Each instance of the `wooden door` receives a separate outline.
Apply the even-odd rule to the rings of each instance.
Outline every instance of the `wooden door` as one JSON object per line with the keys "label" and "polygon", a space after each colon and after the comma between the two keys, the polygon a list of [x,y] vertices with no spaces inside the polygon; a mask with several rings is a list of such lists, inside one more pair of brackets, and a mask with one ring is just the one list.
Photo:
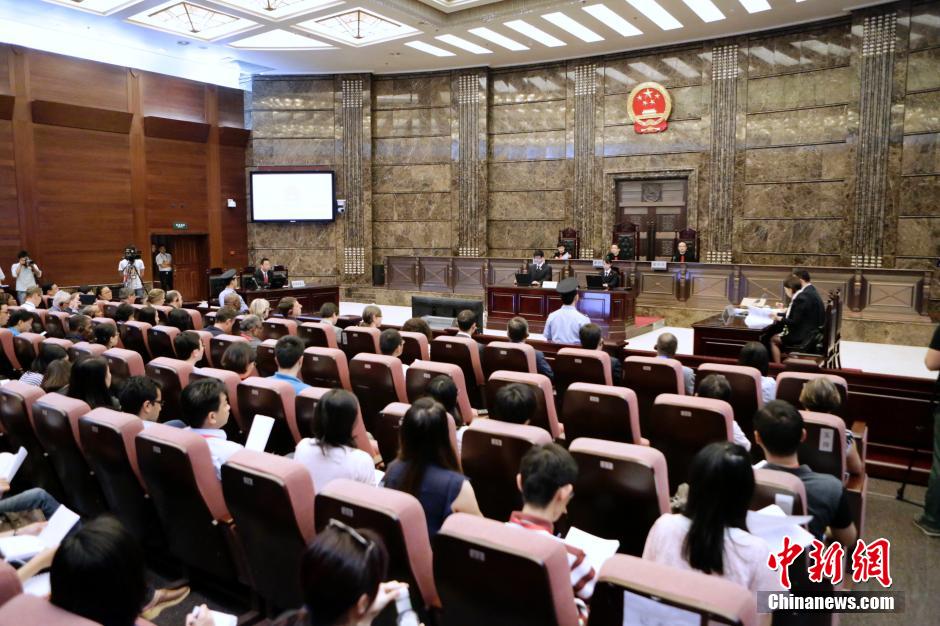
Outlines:
{"label": "wooden door", "polygon": [[687,227],[687,179],[662,180],[619,181],[617,185],[618,222],[630,221],[639,226],[639,241],[640,258],[644,258],[647,248],[647,228],[651,223],[656,227],[654,253],[657,260],[670,260],[672,256],[672,248],[675,232]]}
{"label": "wooden door", "polygon": [[208,292],[208,280],[206,272],[208,268],[208,237],[204,235],[186,235],[182,236],[166,236],[161,239],[173,257],[174,273],[174,288],[180,291],[184,301],[201,300],[206,299]]}

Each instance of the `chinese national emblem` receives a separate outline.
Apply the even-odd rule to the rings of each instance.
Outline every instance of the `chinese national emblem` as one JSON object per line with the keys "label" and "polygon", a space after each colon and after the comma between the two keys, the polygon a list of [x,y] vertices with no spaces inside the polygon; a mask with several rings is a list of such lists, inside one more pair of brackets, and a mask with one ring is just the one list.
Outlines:
{"label": "chinese national emblem", "polygon": [[668,126],[668,120],[672,107],[671,98],[665,87],[656,82],[646,82],[638,85],[631,91],[628,101],[630,118],[634,125],[635,132],[639,134],[657,133],[666,130]]}

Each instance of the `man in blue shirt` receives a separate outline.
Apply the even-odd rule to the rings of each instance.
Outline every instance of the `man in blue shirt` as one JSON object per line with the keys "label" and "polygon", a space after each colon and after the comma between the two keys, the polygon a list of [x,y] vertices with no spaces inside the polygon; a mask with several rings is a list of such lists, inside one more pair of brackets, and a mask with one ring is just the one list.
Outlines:
{"label": "man in blue shirt", "polygon": [[9,328],[14,336],[16,336],[22,333],[31,331],[33,318],[29,311],[21,309],[14,311],[10,316],[10,324]]}
{"label": "man in blue shirt", "polygon": [[577,279],[572,276],[559,282],[557,290],[561,297],[563,306],[549,315],[543,333],[547,341],[557,343],[578,344],[580,340],[579,333],[581,326],[590,323],[589,318],[577,310],[575,305],[578,298],[577,287]]}
{"label": "man in blue shirt", "polygon": [[305,348],[303,341],[295,336],[288,335],[279,339],[275,347],[275,358],[278,368],[278,372],[269,378],[286,381],[292,386],[297,394],[312,386],[301,381],[298,376],[302,365],[301,359]]}
{"label": "man in blue shirt", "polygon": [[231,296],[237,297],[237,306],[233,307],[240,313],[247,312],[248,308],[244,301],[236,291],[236,276],[234,270],[229,270],[220,277],[226,281],[226,287],[219,294],[219,306],[222,307],[226,306],[226,299]]}

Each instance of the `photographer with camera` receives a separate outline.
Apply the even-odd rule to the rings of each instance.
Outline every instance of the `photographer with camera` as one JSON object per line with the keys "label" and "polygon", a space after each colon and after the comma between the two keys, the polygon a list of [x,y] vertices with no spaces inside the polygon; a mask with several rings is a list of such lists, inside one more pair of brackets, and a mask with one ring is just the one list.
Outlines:
{"label": "photographer with camera", "polygon": [[15,281],[15,288],[20,305],[24,303],[27,289],[31,287],[37,286],[37,279],[41,277],[42,273],[40,269],[30,257],[27,251],[23,250],[18,253],[18,260],[12,267],[12,276]]}
{"label": "photographer with camera", "polygon": [[130,244],[124,249],[124,258],[119,262],[118,270],[122,275],[124,287],[128,289],[133,290],[137,297],[143,297],[145,294],[142,282],[142,273],[145,267],[138,249],[134,245]]}

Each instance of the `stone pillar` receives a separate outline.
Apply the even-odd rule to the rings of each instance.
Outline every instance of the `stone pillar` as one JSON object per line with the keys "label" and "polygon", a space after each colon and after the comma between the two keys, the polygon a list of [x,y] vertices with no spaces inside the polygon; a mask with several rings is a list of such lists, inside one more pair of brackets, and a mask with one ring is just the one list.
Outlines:
{"label": "stone pillar", "polygon": [[735,178],[736,112],[737,81],[739,73],[737,44],[714,46],[712,53],[710,162],[709,167],[708,230],[701,239],[706,252],[701,258],[704,262],[719,263],[732,263],[732,233],[733,197]]}
{"label": "stone pillar", "polygon": [[594,248],[598,234],[595,225],[594,189],[595,133],[595,113],[596,67],[595,63],[584,63],[573,68],[574,76],[574,167],[572,222],[580,237],[580,259],[594,259]]}
{"label": "stone pillar", "polygon": [[487,230],[487,172],[487,126],[486,107],[480,104],[486,100],[487,76],[484,72],[460,73],[455,79],[456,103],[456,179],[458,195],[457,201],[456,228],[457,251],[459,256],[482,256],[486,254]]}
{"label": "stone pillar", "polygon": [[371,139],[369,129],[371,125],[370,114],[371,110],[366,77],[349,75],[340,78],[340,112],[338,130],[341,134],[342,170],[342,187],[346,202],[345,213],[342,219],[343,233],[342,273],[345,280],[353,282],[368,282],[371,269]]}

